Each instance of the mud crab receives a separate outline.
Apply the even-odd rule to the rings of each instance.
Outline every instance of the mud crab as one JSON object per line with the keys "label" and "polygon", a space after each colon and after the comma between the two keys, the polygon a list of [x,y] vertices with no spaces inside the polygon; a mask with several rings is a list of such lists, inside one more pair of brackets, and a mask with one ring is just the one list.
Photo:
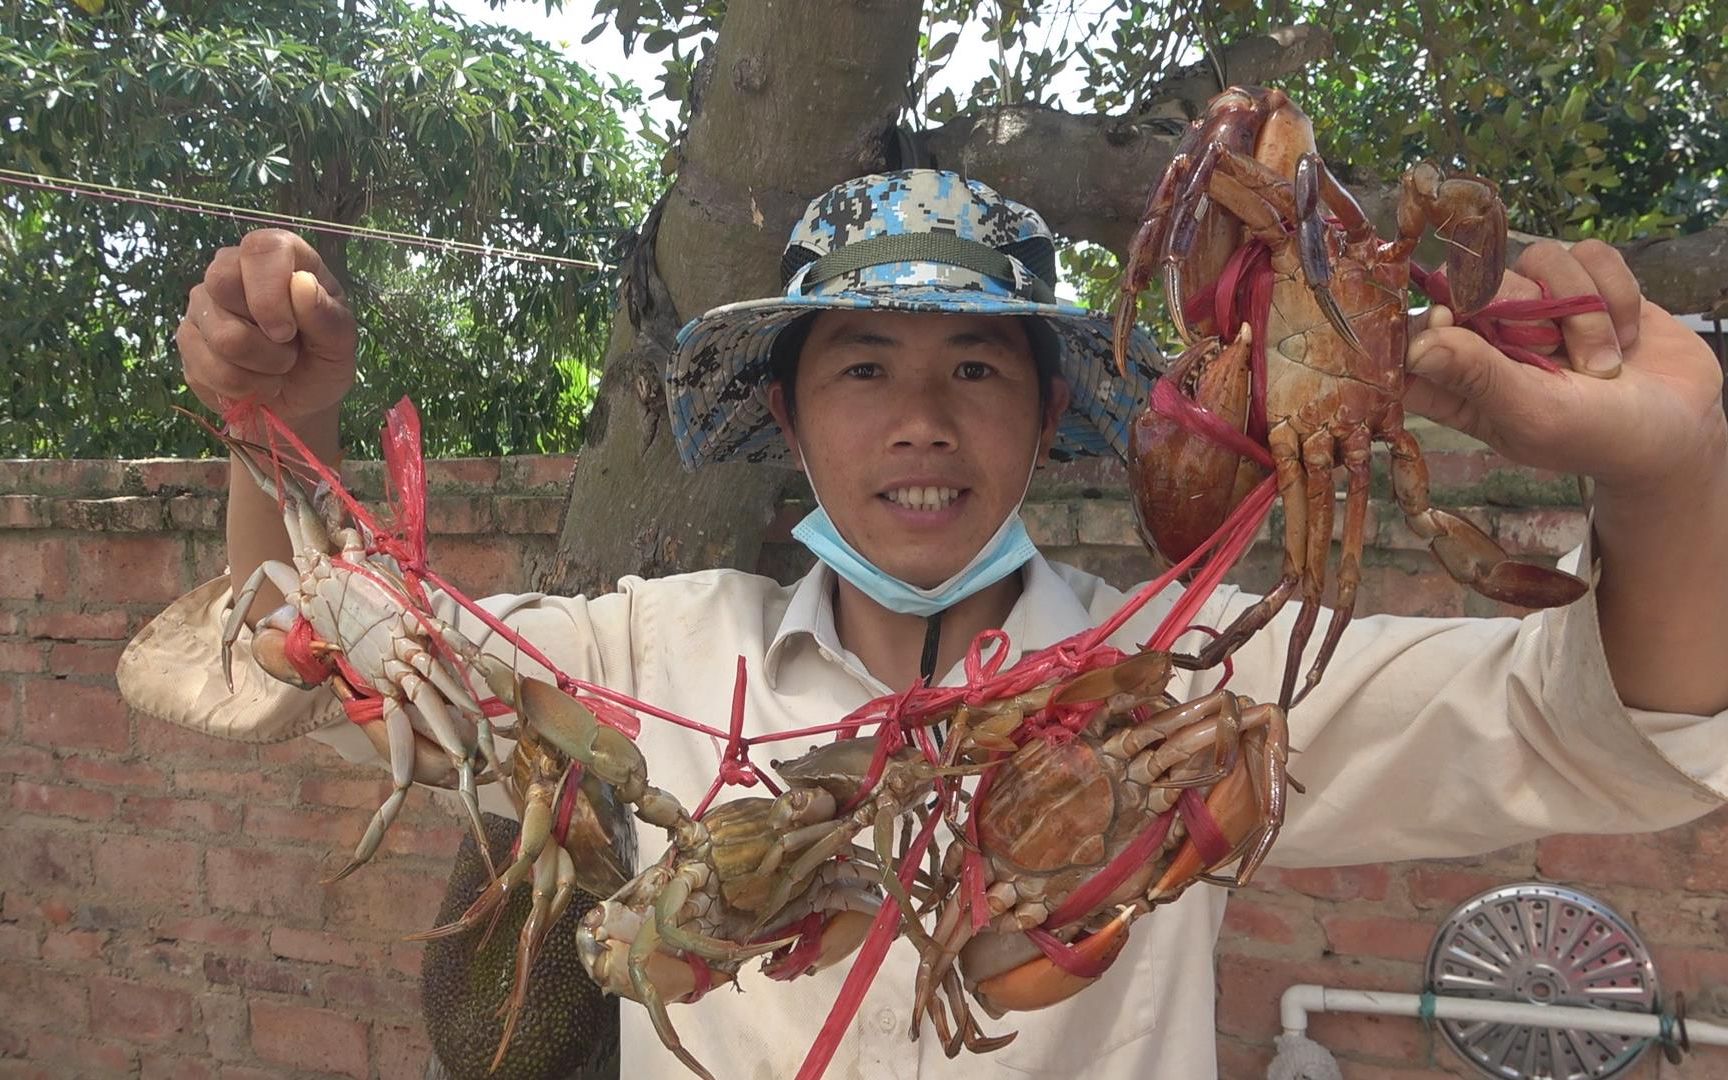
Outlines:
{"label": "mud crab", "polygon": [[1350,618],[1359,577],[1374,441],[1389,446],[1394,494],[1406,521],[1454,579],[1493,599],[1535,608],[1568,604],[1583,595],[1585,584],[1567,573],[1514,561],[1475,524],[1429,503],[1426,468],[1417,442],[1404,428],[1403,399],[1411,253],[1430,225],[1448,247],[1446,278],[1461,319],[1489,306],[1503,275],[1506,217],[1493,183],[1475,176],[1447,175],[1432,164],[1417,165],[1403,176],[1396,238],[1384,242],[1317,153],[1309,118],[1279,90],[1236,86],[1217,96],[1189,129],[1152,196],[1131,247],[1115,317],[1117,362],[1121,365],[1142,291],[1162,268],[1169,311],[1188,349],[1177,361],[1167,386],[1135,424],[1130,470],[1144,536],[1167,555],[1178,559],[1234,505],[1257,467],[1274,470],[1284,511],[1284,565],[1277,584],[1193,661],[1201,668],[1217,663],[1273,617],[1299,588],[1302,608],[1291,639],[1279,704],[1292,705],[1298,667],[1319,613],[1333,529],[1335,467],[1348,475],[1336,607],[1301,693],[1317,684]]}

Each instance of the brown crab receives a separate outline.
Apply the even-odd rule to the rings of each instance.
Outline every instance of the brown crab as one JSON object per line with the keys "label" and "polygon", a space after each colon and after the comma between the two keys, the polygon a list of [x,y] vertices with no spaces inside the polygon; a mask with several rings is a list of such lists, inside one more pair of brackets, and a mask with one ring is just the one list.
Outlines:
{"label": "brown crab", "polygon": [[[1587,586],[1570,574],[1514,561],[1476,525],[1429,503],[1426,468],[1416,441],[1404,428],[1403,400],[1411,253],[1430,225],[1448,246],[1447,277],[1461,319],[1489,304],[1503,276],[1506,217],[1493,183],[1474,176],[1449,176],[1427,163],[1403,175],[1396,239],[1383,241],[1316,152],[1311,122],[1278,90],[1236,86],[1217,96],[1190,128],[1152,196],[1131,248],[1116,314],[1116,349],[1120,365],[1135,318],[1138,295],[1161,266],[1171,315],[1188,348],[1173,369],[1181,392],[1269,453],[1284,510],[1284,568],[1276,585],[1193,661],[1199,668],[1214,665],[1269,621],[1300,586],[1302,607],[1290,644],[1279,704],[1289,707],[1304,648],[1318,617],[1333,529],[1335,468],[1343,466],[1347,480],[1336,608],[1301,693],[1316,685],[1349,620],[1360,573],[1373,441],[1389,446],[1394,494],[1406,521],[1456,580],[1494,599],[1529,607],[1559,606],[1579,599]],[[1151,408],[1136,423],[1130,460],[1142,534],[1168,557],[1181,558],[1242,498],[1244,454]]]}

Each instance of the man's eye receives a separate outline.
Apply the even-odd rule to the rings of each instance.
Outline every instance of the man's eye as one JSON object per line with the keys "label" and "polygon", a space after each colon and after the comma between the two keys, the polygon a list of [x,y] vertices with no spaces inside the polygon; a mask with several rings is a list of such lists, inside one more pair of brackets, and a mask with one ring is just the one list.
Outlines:
{"label": "man's eye", "polygon": [[879,365],[872,363],[858,363],[845,368],[844,373],[848,378],[863,379],[875,378],[880,373]]}
{"label": "man's eye", "polygon": [[965,380],[972,381],[980,380],[988,377],[992,370],[988,364],[978,361],[968,361],[962,363],[957,370],[959,377]]}

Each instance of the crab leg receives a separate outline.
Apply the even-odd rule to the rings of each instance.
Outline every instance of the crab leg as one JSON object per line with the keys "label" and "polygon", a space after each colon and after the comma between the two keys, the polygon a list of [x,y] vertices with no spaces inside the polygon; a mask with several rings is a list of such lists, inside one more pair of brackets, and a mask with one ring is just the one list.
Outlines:
{"label": "crab leg", "polygon": [[393,791],[376,812],[349,862],[334,875],[322,883],[329,884],[342,880],[373,857],[386,831],[397,815],[413,782],[415,762],[415,736],[411,720],[403,706],[387,696],[383,701],[383,720],[388,738]]}
{"label": "crab leg", "polygon": [[1343,446],[1343,461],[1348,478],[1344,523],[1342,533],[1342,553],[1338,572],[1336,601],[1324,640],[1300,691],[1291,702],[1291,707],[1303,700],[1319,681],[1353,615],[1355,595],[1361,577],[1361,560],[1364,543],[1365,520],[1371,474],[1370,469],[1371,436],[1365,428],[1356,428],[1345,438]]}

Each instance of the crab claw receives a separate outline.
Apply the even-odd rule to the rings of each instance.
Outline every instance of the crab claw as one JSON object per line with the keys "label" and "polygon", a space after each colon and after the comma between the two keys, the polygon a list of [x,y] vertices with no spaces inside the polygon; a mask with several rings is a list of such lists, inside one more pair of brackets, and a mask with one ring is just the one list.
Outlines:
{"label": "crab claw", "polygon": [[[1214,786],[1206,800],[1206,806],[1233,853],[1265,823],[1244,753],[1239,757],[1236,767]],[[1201,875],[1216,867],[1208,865],[1193,838],[1185,838],[1160,878],[1148,893],[1148,899],[1155,902],[1171,899]]]}
{"label": "crab claw", "polygon": [[[1097,981],[1126,945],[1134,908],[1125,908],[1109,924],[1070,945],[1072,956],[1067,968],[1043,953],[1001,974],[978,981],[972,994],[990,1014],[998,1017],[1009,1011],[1029,1011],[1044,1008],[1066,1000]],[[1076,974],[1072,968],[1096,971],[1091,975]]]}

